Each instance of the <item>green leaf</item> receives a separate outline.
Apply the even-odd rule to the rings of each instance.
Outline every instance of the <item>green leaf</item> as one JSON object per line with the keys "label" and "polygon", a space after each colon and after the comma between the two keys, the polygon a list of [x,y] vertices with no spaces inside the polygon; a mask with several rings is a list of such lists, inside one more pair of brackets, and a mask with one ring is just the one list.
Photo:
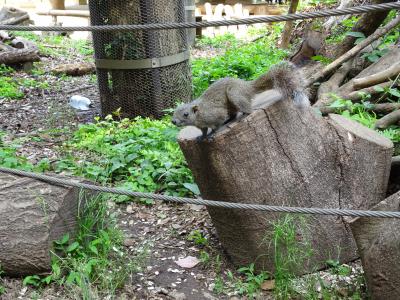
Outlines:
{"label": "green leaf", "polygon": [[361,32],[347,32],[346,35],[349,36],[355,37],[358,38],[365,38],[365,35]]}
{"label": "green leaf", "polygon": [[379,60],[380,57],[377,55],[370,55],[366,58],[368,58],[368,60],[372,62],[377,62],[375,61]]}
{"label": "green leaf", "polygon": [[79,247],[79,243],[77,242],[72,243],[71,246],[70,244],[66,250],[67,253],[70,253],[74,251]]}
{"label": "green leaf", "polygon": [[29,285],[38,286],[40,283],[40,277],[37,275],[31,275],[33,276],[28,276],[24,278],[23,283],[24,286]]}
{"label": "green leaf", "polygon": [[389,91],[390,94],[396,97],[400,98],[400,91],[397,89],[390,88]]}
{"label": "green leaf", "polygon": [[384,88],[380,86],[375,86],[374,89],[375,91],[380,92],[384,92]]}
{"label": "green leaf", "polygon": [[96,246],[92,244],[90,246],[89,244],[89,248],[94,254],[98,255],[98,250]]}
{"label": "green leaf", "polygon": [[67,241],[68,243],[70,237],[68,233],[64,235],[60,240],[54,242],[58,245],[63,245],[67,244]]}
{"label": "green leaf", "polygon": [[183,186],[189,190],[195,195],[200,195],[200,191],[197,185],[197,184],[188,183],[184,183]]}

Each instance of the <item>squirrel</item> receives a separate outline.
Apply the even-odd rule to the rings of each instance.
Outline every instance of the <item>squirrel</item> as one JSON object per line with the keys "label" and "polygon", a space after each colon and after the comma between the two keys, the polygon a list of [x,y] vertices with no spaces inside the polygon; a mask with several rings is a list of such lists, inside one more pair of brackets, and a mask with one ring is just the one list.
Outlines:
{"label": "squirrel", "polygon": [[[301,109],[309,106],[310,104],[305,92],[305,81],[303,76],[299,69],[292,63],[285,61],[270,68],[270,70],[251,82],[236,78],[227,77],[219,80],[210,85],[208,89],[198,98],[191,102],[178,106],[175,110],[171,122],[177,126],[185,126],[192,125],[197,127],[202,130],[202,135],[199,140],[209,137],[220,127],[235,118],[239,111],[248,116],[252,111],[252,99],[258,94],[270,89],[277,89],[282,95],[282,99],[292,99],[296,107]],[[207,136],[208,128],[211,128],[211,133]]]}

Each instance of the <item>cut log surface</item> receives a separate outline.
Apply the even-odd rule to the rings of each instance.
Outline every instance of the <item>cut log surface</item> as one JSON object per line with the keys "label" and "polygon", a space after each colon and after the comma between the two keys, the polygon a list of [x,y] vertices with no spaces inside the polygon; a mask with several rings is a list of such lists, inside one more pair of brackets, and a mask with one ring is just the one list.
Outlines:
{"label": "cut log surface", "polygon": [[[248,116],[219,130],[212,141],[196,142],[195,138],[201,133],[193,127],[187,127],[181,131],[178,140],[185,157],[199,187],[203,198],[215,200],[283,206],[329,208],[368,209],[384,199],[389,175],[393,148],[392,142],[372,130],[337,115],[330,115],[328,121],[315,114],[311,108],[301,111],[295,108],[290,101],[279,101],[269,106],[258,109]],[[255,263],[258,270],[262,269],[270,271],[274,270],[274,249],[272,241],[273,223],[284,216],[282,214],[208,207],[221,243],[237,267]],[[340,217],[311,215],[305,217],[308,225],[297,227],[298,239],[311,243],[314,253],[307,265],[297,272],[306,273],[316,267],[321,267],[330,258],[337,258],[342,262],[348,262],[358,257],[356,245],[346,222]]]}
{"label": "cut log surface", "polygon": [[[400,220],[387,218],[356,218],[350,224],[351,229],[356,240],[361,258],[367,284],[369,295],[372,299],[380,299],[395,300],[400,299]],[[400,211],[400,191],[393,195],[376,205],[372,210],[385,211]]]}
{"label": "cut log surface", "polygon": [[40,181],[0,173],[0,265],[7,275],[18,276],[37,274],[49,271],[51,267],[50,251],[52,247],[52,242],[59,239],[67,233],[74,237],[77,223],[78,207],[82,205],[86,196],[80,193],[80,189],[50,185]]}

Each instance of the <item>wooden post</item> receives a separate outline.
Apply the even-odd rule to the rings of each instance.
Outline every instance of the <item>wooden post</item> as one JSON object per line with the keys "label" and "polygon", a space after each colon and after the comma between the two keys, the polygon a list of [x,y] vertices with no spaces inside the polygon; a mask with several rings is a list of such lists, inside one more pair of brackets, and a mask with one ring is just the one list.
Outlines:
{"label": "wooden post", "polygon": [[[384,199],[389,175],[393,146],[392,142],[375,132],[357,123],[338,115],[330,115],[327,120],[317,116],[311,108],[301,111],[295,108],[290,100],[282,100],[268,107],[264,105],[245,118],[219,130],[212,141],[197,142],[195,138],[200,133],[191,126],[181,130],[178,141],[201,192],[202,198],[216,200],[284,206],[355,209],[368,209]],[[255,263],[257,268],[270,271],[274,270],[274,250],[270,243],[272,237],[274,221],[283,218],[282,214],[209,207],[208,211],[217,230],[219,238],[228,255],[238,267]],[[298,228],[298,239],[310,242],[314,251],[309,263],[298,272],[304,273],[316,267],[322,267],[328,259],[335,258],[342,262],[348,262],[358,257],[356,245],[346,222],[341,217],[312,215],[307,217],[307,228]]]}

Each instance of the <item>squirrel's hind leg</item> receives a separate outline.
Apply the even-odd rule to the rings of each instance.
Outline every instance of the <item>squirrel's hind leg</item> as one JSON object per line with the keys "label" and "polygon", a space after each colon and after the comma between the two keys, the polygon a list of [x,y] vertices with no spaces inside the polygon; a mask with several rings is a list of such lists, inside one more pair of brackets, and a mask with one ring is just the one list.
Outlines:
{"label": "squirrel's hind leg", "polygon": [[231,88],[227,90],[227,94],[228,100],[238,111],[243,113],[245,114],[249,114],[252,112],[251,101],[251,96],[247,97],[247,96],[240,93],[243,93],[239,90]]}

